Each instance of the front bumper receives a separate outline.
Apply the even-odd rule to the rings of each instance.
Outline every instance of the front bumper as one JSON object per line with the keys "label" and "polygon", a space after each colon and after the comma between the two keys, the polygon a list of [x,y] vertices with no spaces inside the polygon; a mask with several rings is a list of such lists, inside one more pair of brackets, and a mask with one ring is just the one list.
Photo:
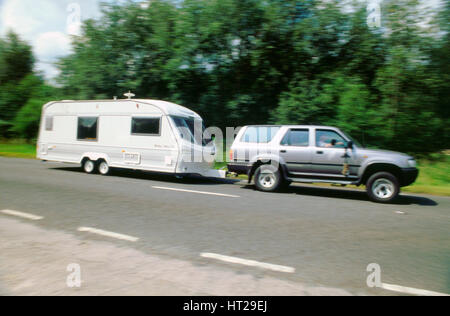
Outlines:
{"label": "front bumper", "polygon": [[402,169],[402,173],[401,186],[403,187],[408,186],[414,183],[417,179],[419,174],[419,170],[416,168],[405,168],[407,169]]}

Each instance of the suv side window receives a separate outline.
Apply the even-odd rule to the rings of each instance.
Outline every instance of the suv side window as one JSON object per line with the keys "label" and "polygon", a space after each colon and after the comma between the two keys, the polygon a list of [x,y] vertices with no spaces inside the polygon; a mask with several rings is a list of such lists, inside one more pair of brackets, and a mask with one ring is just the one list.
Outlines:
{"label": "suv side window", "polygon": [[270,126],[261,126],[259,127],[251,126],[246,129],[246,130],[243,136],[242,137],[241,142],[248,143],[267,143],[271,142],[274,137],[280,129],[280,127]]}
{"label": "suv side window", "polygon": [[286,134],[283,139],[280,145],[287,146],[308,147],[309,145],[309,130],[307,129],[290,129]]}
{"label": "suv side window", "polygon": [[[345,139],[337,133],[335,131],[327,130],[316,130],[316,146],[322,148],[345,148],[347,143]],[[333,146],[333,140],[337,141],[336,142]]]}

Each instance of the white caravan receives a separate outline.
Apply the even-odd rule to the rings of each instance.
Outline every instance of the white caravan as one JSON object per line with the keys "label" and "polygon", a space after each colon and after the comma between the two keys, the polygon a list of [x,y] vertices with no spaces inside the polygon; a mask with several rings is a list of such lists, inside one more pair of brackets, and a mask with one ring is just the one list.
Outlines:
{"label": "white caravan", "polygon": [[208,146],[202,138],[196,141],[195,130],[199,125],[203,133],[203,119],[196,113],[184,107],[165,101],[129,99],[127,100],[92,101],[57,101],[46,104],[43,108],[37,147],[37,156],[40,160],[80,164],[87,173],[99,172],[104,175],[108,174],[111,168],[123,168],[186,175],[193,174],[209,177],[225,177],[225,171],[212,170],[215,152],[215,147],[211,142]]}

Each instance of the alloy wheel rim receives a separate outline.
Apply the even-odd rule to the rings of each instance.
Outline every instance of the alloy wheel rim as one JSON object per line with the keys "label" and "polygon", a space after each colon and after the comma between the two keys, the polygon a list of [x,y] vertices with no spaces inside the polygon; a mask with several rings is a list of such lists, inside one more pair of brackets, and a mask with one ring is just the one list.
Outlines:
{"label": "alloy wheel rim", "polygon": [[260,174],[259,179],[258,179],[260,184],[264,187],[266,188],[270,188],[274,185],[276,180],[274,174],[270,174],[264,173],[266,174]]}
{"label": "alloy wheel rim", "polygon": [[91,161],[89,161],[85,163],[85,171],[89,173],[91,173],[94,169],[94,163]]}
{"label": "alloy wheel rim", "polygon": [[393,182],[387,179],[379,179],[374,182],[372,191],[375,195],[376,196],[381,199],[387,199],[393,196],[395,189]]}
{"label": "alloy wheel rim", "polygon": [[100,168],[99,169],[102,174],[106,174],[109,170],[109,169],[108,165],[104,162],[103,161],[100,165]]}

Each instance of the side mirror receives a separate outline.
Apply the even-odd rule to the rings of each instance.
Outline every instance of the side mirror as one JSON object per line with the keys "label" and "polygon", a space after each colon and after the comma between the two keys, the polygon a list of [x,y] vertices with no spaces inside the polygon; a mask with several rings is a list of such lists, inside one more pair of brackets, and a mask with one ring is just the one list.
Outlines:
{"label": "side mirror", "polygon": [[347,144],[347,148],[349,149],[353,149],[354,147],[354,142],[353,141],[349,141]]}

